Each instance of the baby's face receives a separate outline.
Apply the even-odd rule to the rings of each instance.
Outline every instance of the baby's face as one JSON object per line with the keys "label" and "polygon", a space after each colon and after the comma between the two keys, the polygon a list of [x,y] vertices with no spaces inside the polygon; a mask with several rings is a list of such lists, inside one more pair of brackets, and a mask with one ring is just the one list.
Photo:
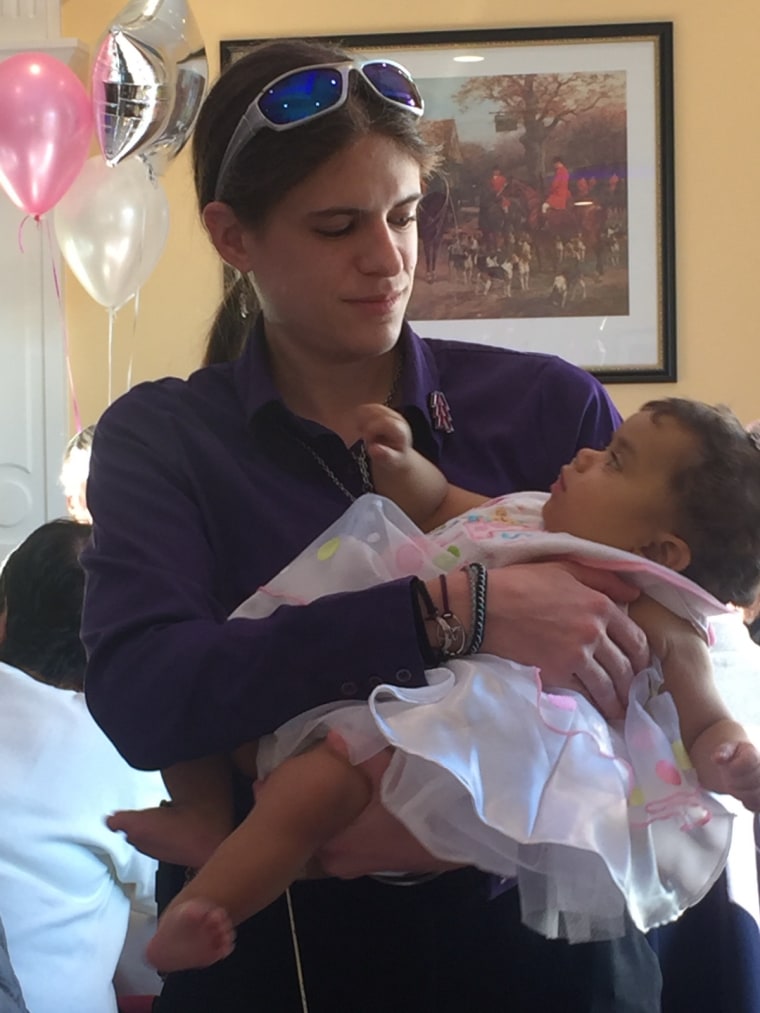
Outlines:
{"label": "baby's face", "polygon": [[663,415],[655,423],[650,412],[638,412],[625,421],[613,436],[611,443],[605,451],[586,449],[579,452],[571,463],[563,467],[542,513],[547,531],[560,531],[642,555],[651,555],[645,550],[669,533],[677,533],[676,506],[670,487],[671,477],[687,456],[693,456],[697,450],[694,436],[669,417]]}

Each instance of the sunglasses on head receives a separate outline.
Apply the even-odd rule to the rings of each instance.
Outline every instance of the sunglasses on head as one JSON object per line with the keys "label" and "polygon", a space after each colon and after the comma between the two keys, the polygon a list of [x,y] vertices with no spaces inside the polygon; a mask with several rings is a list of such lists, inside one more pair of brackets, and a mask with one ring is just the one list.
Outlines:
{"label": "sunglasses on head", "polygon": [[267,85],[251,102],[232,135],[225,151],[218,174],[215,199],[220,200],[225,180],[231,166],[244,146],[263,128],[284,131],[319,117],[342,106],[348,97],[349,72],[356,71],[376,94],[388,103],[420,117],[424,110],[424,102],[408,71],[401,65],[389,60],[354,60],[299,68],[281,75]]}

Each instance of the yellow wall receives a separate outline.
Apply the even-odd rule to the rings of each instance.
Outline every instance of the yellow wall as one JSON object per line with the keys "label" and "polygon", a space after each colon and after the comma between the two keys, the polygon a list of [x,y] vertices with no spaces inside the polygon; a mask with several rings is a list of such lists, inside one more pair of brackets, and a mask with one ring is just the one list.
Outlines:
{"label": "yellow wall", "polygon": [[[667,7],[642,0],[628,0],[623,13],[612,20],[610,0],[580,0],[571,6],[574,24],[673,20],[675,38],[676,243],[679,383],[644,385],[615,384],[609,388],[623,414],[629,413],[648,397],[675,394],[729,403],[745,422],[760,416],[760,391],[755,387],[760,371],[760,346],[754,327],[760,301],[760,281],[757,276],[759,131],[757,113],[757,79],[760,6],[756,0],[726,0],[720,5],[673,0]],[[129,352],[134,353],[134,380],[172,374],[186,375],[197,363],[220,290],[220,267],[196,221],[187,150],[176,159],[163,179],[171,207],[171,229],[166,251],[143,291],[136,325],[130,306],[117,315],[114,339],[114,394],[124,389]],[[386,0],[377,6],[346,0],[318,3],[296,0],[281,7],[240,0],[190,0],[210,58],[212,78],[218,71],[219,39],[287,35],[318,35],[570,24],[568,0],[535,0],[531,5],[506,5],[498,0]],[[92,301],[72,278],[66,292],[75,383],[85,422],[95,420],[107,402],[108,313]],[[80,38],[94,50],[98,38],[126,3],[109,0],[67,0],[63,7],[63,35]]]}

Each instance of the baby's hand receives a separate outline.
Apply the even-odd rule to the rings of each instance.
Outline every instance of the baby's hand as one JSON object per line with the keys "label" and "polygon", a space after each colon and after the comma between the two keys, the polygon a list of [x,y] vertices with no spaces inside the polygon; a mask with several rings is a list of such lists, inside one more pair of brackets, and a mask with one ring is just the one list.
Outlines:
{"label": "baby's hand", "polygon": [[364,404],[357,409],[357,424],[369,457],[372,461],[385,465],[398,465],[403,463],[405,456],[413,447],[411,429],[402,415],[389,407],[378,404]]}
{"label": "baby's hand", "polygon": [[713,760],[717,768],[717,776],[724,786],[721,790],[736,797],[749,811],[760,812],[760,753],[750,741],[724,743],[713,752]]}

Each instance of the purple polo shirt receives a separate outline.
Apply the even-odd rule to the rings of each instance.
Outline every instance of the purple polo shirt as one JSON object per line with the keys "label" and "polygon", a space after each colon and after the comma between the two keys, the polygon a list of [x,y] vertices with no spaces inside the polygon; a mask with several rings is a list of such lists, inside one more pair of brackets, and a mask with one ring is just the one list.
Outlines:
{"label": "purple polo shirt", "polygon": [[[179,761],[231,750],[270,731],[307,708],[348,697],[365,699],[379,681],[415,686],[425,682],[409,578],[361,592],[331,595],[304,607],[282,607],[267,620],[225,620],[231,610],[283,567],[342,513],[349,501],[308,450],[311,445],[348,490],[359,496],[362,483],[355,459],[334,432],[294,416],[282,402],[272,380],[263,332],[259,324],[237,362],[200,369],[185,381],[173,378],[141,384],[112,405],[97,424],[88,488],[88,502],[94,518],[93,542],[81,559],[88,574],[82,632],[89,656],[85,693],[93,715],[132,765],[157,769]],[[441,466],[450,481],[489,496],[522,489],[547,489],[580,446],[604,446],[620,419],[605,391],[589,374],[555,357],[450,341],[420,339],[407,326],[401,335],[405,354],[399,400],[419,450]],[[453,433],[436,427],[429,396],[442,391],[451,410]]]}

